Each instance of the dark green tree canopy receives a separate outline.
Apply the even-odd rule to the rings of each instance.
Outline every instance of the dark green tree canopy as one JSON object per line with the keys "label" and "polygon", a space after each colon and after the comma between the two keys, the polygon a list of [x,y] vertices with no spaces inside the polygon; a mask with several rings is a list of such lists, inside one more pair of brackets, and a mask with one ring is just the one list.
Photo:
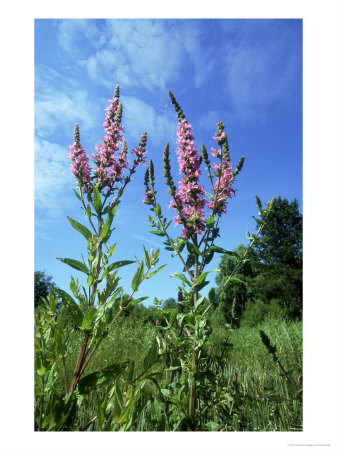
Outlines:
{"label": "dark green tree canopy", "polygon": [[[272,209],[265,221],[265,225],[260,235],[263,239],[257,242],[246,256],[247,262],[241,265],[235,275],[236,281],[227,284],[226,289],[222,289],[223,284],[234,268],[238,258],[227,254],[223,255],[219,266],[220,270],[216,278],[218,286],[217,290],[219,306],[218,311],[224,316],[226,321],[238,324],[240,319],[248,304],[257,306],[262,305],[267,309],[271,303],[279,305],[279,309],[284,311],[289,319],[300,319],[302,315],[302,216],[299,211],[298,200],[289,201],[278,197],[275,201]],[[241,244],[234,251],[242,257],[247,248]]]}
{"label": "dark green tree canopy", "polygon": [[55,288],[56,286],[54,282],[52,282],[52,276],[50,276],[46,275],[45,271],[35,271],[34,274],[34,307],[35,307],[39,306],[42,302],[42,298],[47,299],[49,292],[51,288]]}
{"label": "dark green tree canopy", "polygon": [[302,216],[299,211],[299,205],[296,199],[290,202],[286,199],[279,197],[275,200],[271,213],[266,217],[265,225],[261,233],[261,237],[265,237],[265,239],[255,244],[254,251],[260,261],[266,264],[281,264],[293,267],[299,267],[302,263],[302,227],[303,223]]}

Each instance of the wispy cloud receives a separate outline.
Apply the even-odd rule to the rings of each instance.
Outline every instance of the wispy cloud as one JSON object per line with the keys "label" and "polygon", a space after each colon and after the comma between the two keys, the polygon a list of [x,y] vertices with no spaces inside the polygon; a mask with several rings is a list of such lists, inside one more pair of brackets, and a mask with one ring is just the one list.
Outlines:
{"label": "wispy cloud", "polygon": [[62,196],[64,188],[73,181],[69,168],[69,161],[66,157],[67,153],[63,147],[43,139],[37,139],[35,141],[35,207],[37,212],[44,212],[49,219],[56,219],[60,217],[62,210],[67,203],[67,198]]}
{"label": "wispy cloud", "polygon": [[159,243],[149,239],[145,238],[144,237],[137,234],[132,234],[132,238],[133,237],[135,238],[151,244],[154,245],[154,248],[161,247],[159,248],[164,248],[164,246],[160,244]]}
{"label": "wispy cloud", "polygon": [[166,140],[173,137],[175,132],[176,122],[175,124],[174,114],[159,113],[153,106],[146,102],[135,97],[123,96],[121,100],[124,106],[123,110],[124,122],[127,133],[138,145],[138,140],[142,132],[147,131],[149,138],[153,140],[157,144],[161,144]]}
{"label": "wispy cloud", "polygon": [[75,122],[79,122],[87,132],[97,125],[97,117],[99,117],[99,106],[91,101],[86,90],[80,89],[72,84],[68,85],[62,77],[54,70],[43,66],[39,66],[36,71],[35,78],[36,91],[35,108],[35,129],[38,136],[47,139],[52,139],[55,134],[61,131],[68,134],[71,140],[73,127]]}
{"label": "wispy cloud", "polygon": [[[144,88],[149,91],[155,92],[159,88],[165,91],[169,82],[177,79],[181,75],[186,54],[183,43],[179,40],[173,38],[175,29],[174,21],[150,20],[108,20],[99,24],[99,29],[94,21],[79,22],[75,21],[61,21],[59,28],[59,41],[63,49],[74,55],[81,52],[82,57],[77,61],[86,68],[90,77],[96,82],[111,88],[110,80],[116,80],[127,87]],[[90,27],[88,36],[84,23],[88,23]],[[93,45],[95,41],[101,44]]]}

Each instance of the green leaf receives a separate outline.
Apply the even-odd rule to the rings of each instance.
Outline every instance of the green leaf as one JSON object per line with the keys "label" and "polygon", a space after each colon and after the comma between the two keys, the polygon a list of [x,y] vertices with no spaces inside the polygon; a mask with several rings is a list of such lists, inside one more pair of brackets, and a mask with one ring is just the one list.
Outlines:
{"label": "green leaf", "polygon": [[63,344],[61,332],[60,330],[56,329],[55,332],[54,336],[55,342],[55,351],[58,356],[64,356],[63,353]]}
{"label": "green leaf", "polygon": [[211,194],[207,192],[205,192],[208,197],[209,197],[211,201],[214,201],[214,196]]}
{"label": "green leaf", "polygon": [[135,292],[137,291],[139,286],[143,279],[144,269],[144,265],[143,260],[139,265],[133,278],[131,285],[132,290]]}
{"label": "green leaf", "polygon": [[146,275],[145,278],[147,279],[153,276],[163,269],[168,265],[166,264],[165,264],[154,271]]}
{"label": "green leaf", "polygon": [[76,325],[79,327],[81,326],[83,319],[83,314],[77,303],[75,301],[68,293],[59,288],[54,289],[59,295],[62,299],[64,303],[68,308],[71,315]]}
{"label": "green leaf", "polygon": [[73,268],[82,272],[88,275],[89,275],[89,270],[85,264],[80,262],[79,261],[67,258],[57,258],[57,259]]}
{"label": "green leaf", "polygon": [[99,237],[99,241],[104,243],[107,239],[106,240],[108,233],[109,233],[113,218],[114,217],[112,213],[110,212],[109,212],[108,216],[102,228],[101,233]]}
{"label": "green leaf", "polygon": [[154,211],[157,217],[160,217],[161,215],[161,208],[160,204],[157,204]]}
{"label": "green leaf", "polygon": [[214,216],[211,215],[208,220],[207,219],[206,226],[207,228],[211,228],[215,221]]}
{"label": "green leaf", "polygon": [[158,357],[158,344],[156,340],[155,340],[151,346],[147,354],[144,359],[143,366],[144,370],[146,371],[157,361]]}
{"label": "green leaf", "polygon": [[95,210],[97,214],[100,214],[102,206],[101,198],[100,193],[96,185],[93,185],[93,194],[94,192],[93,205]]}
{"label": "green leaf", "polygon": [[68,216],[68,219],[73,228],[79,232],[88,240],[90,240],[92,236],[92,234],[89,229],[88,229],[83,225],[79,223],[73,219]]}
{"label": "green leaf", "polygon": [[131,410],[134,405],[138,400],[141,395],[141,392],[137,392],[139,393],[134,394],[124,410],[118,419],[117,422],[120,424],[126,421],[127,420]]}
{"label": "green leaf", "polygon": [[114,270],[124,266],[127,265],[132,264],[136,261],[126,260],[120,260],[122,261],[117,261],[113,263],[112,263],[106,268],[104,272],[107,271],[106,273],[108,273]]}
{"label": "green leaf", "polygon": [[86,208],[85,215],[86,218],[90,218],[92,213],[91,210],[89,203]]}
{"label": "green leaf", "polygon": [[93,319],[97,313],[98,312],[96,308],[92,306],[91,306],[86,313],[84,317],[80,328],[84,330],[90,331],[92,329],[93,325]]}
{"label": "green leaf", "polygon": [[73,190],[77,198],[81,201],[83,201],[83,196],[82,198],[74,188]]}
{"label": "green leaf", "polygon": [[200,297],[194,306],[195,311],[201,304],[205,299],[205,297],[203,296],[201,297]]}
{"label": "green leaf", "polygon": [[245,282],[238,278],[230,277],[232,278],[227,278],[224,283],[228,284],[226,283],[230,282],[239,282],[243,284],[245,284]]}
{"label": "green leaf", "polygon": [[87,279],[87,283],[89,287],[94,283],[94,278],[90,273]]}
{"label": "green leaf", "polygon": [[96,389],[105,385],[112,384],[124,371],[129,364],[129,360],[119,364],[115,364],[108,366],[102,370],[96,371],[80,379],[78,383],[78,389],[80,394],[84,394],[88,393],[91,389]]}
{"label": "green leaf", "polygon": [[150,231],[150,233],[160,236],[165,236],[165,233],[161,231],[160,231],[152,230],[154,231]]}
{"label": "green leaf", "polygon": [[145,263],[147,268],[150,268],[151,264],[150,258],[148,252],[143,244],[143,250]]}
{"label": "green leaf", "polygon": [[187,284],[187,285],[192,286],[192,283],[191,282],[187,280],[186,276],[182,273],[178,272],[173,272],[175,273],[170,274],[171,277],[179,279]]}
{"label": "green leaf", "polygon": [[147,299],[148,299],[147,295],[146,297],[142,297],[138,299],[135,299],[131,301],[127,304],[126,308],[125,308],[126,310]]}
{"label": "green leaf", "polygon": [[252,216],[252,218],[256,221],[258,225],[261,225],[262,221],[261,220],[256,218],[257,217]]}
{"label": "green leaf", "polygon": [[202,256],[202,255],[199,249],[196,245],[189,242],[187,242],[187,248],[189,253],[193,255],[197,255]]}

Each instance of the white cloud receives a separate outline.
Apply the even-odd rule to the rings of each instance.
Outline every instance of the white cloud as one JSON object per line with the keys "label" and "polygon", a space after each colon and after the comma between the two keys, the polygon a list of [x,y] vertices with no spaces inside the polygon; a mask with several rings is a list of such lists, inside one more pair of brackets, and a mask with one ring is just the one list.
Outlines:
{"label": "white cloud", "polygon": [[123,104],[123,114],[124,118],[123,123],[125,124],[126,134],[135,141],[135,144],[138,145],[138,141],[141,135],[144,131],[148,131],[148,137],[157,143],[163,143],[170,139],[175,133],[176,122],[173,120],[175,116],[169,118],[164,113],[160,114],[149,104],[137,98],[128,96],[123,96],[121,100]]}
{"label": "white cloud", "polygon": [[56,219],[60,217],[62,210],[67,203],[67,199],[63,194],[64,188],[73,182],[73,177],[70,171],[70,162],[67,158],[67,149],[61,146],[43,139],[37,138],[35,142],[35,165],[34,169],[35,175],[35,208],[38,213],[43,212],[48,219]]}
{"label": "white cloud", "polygon": [[106,42],[106,38],[99,28],[93,20],[79,19],[64,19],[66,20],[57,21],[58,29],[57,39],[60,45],[65,51],[71,54],[79,60],[85,57],[85,52],[98,50]]}
{"label": "white cloud", "polygon": [[79,89],[73,86],[61,86],[61,77],[55,71],[44,66],[40,66],[37,70],[35,78],[35,83],[37,88],[35,106],[35,129],[38,136],[48,139],[52,139],[55,134],[61,131],[63,135],[69,135],[72,140],[72,132],[75,122],[78,122],[81,128],[87,132],[97,125],[97,119],[101,113],[99,106],[90,101],[87,91]]}
{"label": "white cloud", "polygon": [[139,240],[141,240],[150,244],[154,245],[154,247],[155,249],[159,247],[161,248],[165,248],[164,246],[155,241],[145,238],[144,237],[137,234],[132,234],[133,237]]}
{"label": "white cloud", "polygon": [[108,20],[100,23],[98,28],[93,21],[83,21],[72,20],[60,22],[58,40],[64,50],[73,55],[79,55],[76,61],[86,68],[91,78],[98,83],[111,87],[106,80],[113,80],[124,86],[142,88],[154,92],[159,88],[164,91],[170,82],[178,79],[182,72],[182,66],[187,57],[183,42],[176,35],[177,31],[173,21],[149,20]]}

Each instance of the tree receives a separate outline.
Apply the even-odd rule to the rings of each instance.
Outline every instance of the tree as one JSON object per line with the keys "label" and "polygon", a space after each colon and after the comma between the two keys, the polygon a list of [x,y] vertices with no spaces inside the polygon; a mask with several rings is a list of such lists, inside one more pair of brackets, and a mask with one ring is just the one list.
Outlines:
{"label": "tree", "polygon": [[51,288],[55,288],[56,286],[54,282],[52,282],[52,276],[45,275],[45,271],[35,271],[34,274],[34,307],[35,307],[39,306],[42,302],[42,298],[47,299],[49,292]]}
{"label": "tree", "polygon": [[163,302],[162,308],[165,310],[175,308],[177,307],[177,301],[173,298],[171,297],[167,299]]}
{"label": "tree", "polygon": [[[256,302],[260,305],[269,305],[276,302],[285,311],[289,319],[300,319],[302,315],[302,216],[299,211],[299,205],[296,199],[290,202],[286,199],[278,197],[274,202],[271,212],[265,219],[265,224],[260,234],[263,239],[258,240],[248,256],[249,261],[241,265],[234,277],[242,281],[229,283],[224,291],[222,288],[223,282],[232,271],[236,262],[236,257],[224,254],[219,265],[220,271],[216,278],[218,285],[219,312],[224,315],[226,321],[231,322],[234,316],[234,323],[239,323],[247,304]],[[246,248],[241,243],[234,252],[242,256]]]}
{"label": "tree", "polygon": [[279,197],[274,202],[273,207],[266,219],[265,224],[260,234],[264,239],[255,244],[254,251],[260,261],[265,264],[270,265],[279,264],[296,268],[302,267],[302,227],[303,223],[302,216],[299,211],[299,205],[296,199],[290,202],[286,199]]}
{"label": "tree", "polygon": [[[221,259],[219,266],[220,270],[215,279],[218,286],[217,290],[218,308],[227,323],[237,324],[243,312],[246,303],[253,298],[254,294],[252,287],[252,281],[256,274],[256,258],[251,249],[248,253],[246,258],[248,261],[240,266],[235,274],[235,279],[241,281],[236,281],[234,280],[227,284],[225,289],[221,288],[229,275],[230,276],[234,268],[238,261],[237,257],[228,254],[224,254]],[[247,249],[242,243],[233,251],[242,258]]]}
{"label": "tree", "polygon": [[299,209],[299,205],[296,199],[290,202],[286,199],[278,197],[275,201],[272,209],[265,222],[261,235],[264,239],[256,243],[254,250],[256,257],[260,262],[260,267],[258,276],[254,280],[256,296],[265,303],[269,304],[273,299],[277,299],[279,303],[287,312],[288,318],[293,319],[300,319],[302,315],[302,235],[303,219]]}

